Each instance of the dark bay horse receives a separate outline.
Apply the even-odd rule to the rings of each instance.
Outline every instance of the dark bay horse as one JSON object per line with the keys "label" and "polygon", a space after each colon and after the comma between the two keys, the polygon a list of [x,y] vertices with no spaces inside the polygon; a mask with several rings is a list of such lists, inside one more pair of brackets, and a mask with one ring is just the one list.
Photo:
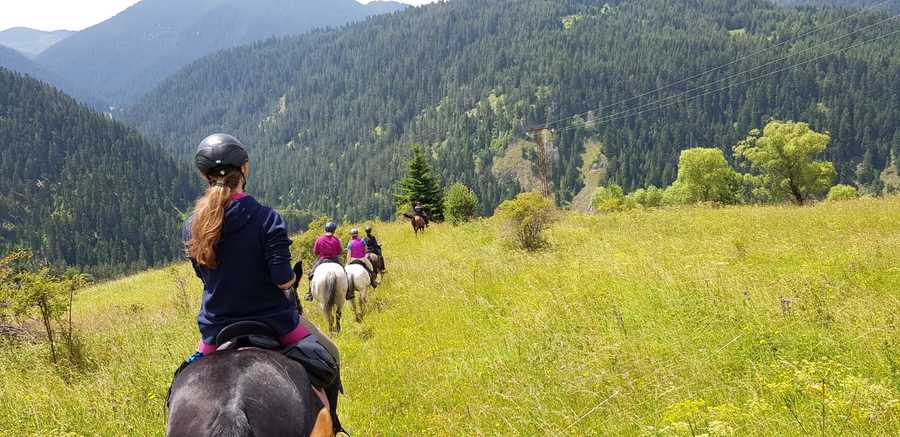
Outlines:
{"label": "dark bay horse", "polygon": [[414,231],[417,235],[420,231],[424,232],[426,227],[426,223],[424,218],[418,215],[412,217],[411,222]]}
{"label": "dark bay horse", "polygon": [[425,231],[426,227],[426,222],[424,218],[419,215],[415,215],[405,212],[401,214],[408,219],[410,219],[412,227],[417,236],[419,231]]}
{"label": "dark bay horse", "polygon": [[371,263],[376,275],[380,275],[381,279],[385,278],[384,277],[385,271],[385,265],[384,260],[381,255],[376,254],[377,253],[367,253],[367,258]]}
{"label": "dark bay horse", "polygon": [[334,437],[331,417],[322,400],[313,393],[307,373],[301,365],[277,352],[258,349],[219,352],[200,359],[183,370],[172,384],[166,435],[171,437],[188,436],[218,436],[241,437],[289,436]]}

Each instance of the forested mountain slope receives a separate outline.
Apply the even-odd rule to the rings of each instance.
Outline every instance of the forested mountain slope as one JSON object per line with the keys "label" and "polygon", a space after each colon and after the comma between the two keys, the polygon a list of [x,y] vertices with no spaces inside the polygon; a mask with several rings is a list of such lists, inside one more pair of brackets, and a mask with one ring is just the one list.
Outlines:
{"label": "forested mountain slope", "polygon": [[105,101],[116,106],[138,98],[170,74],[200,57],[222,49],[280,35],[299,34],[317,27],[336,26],[363,19],[372,14],[400,10],[406,6],[395,3],[381,3],[370,6],[362,5],[353,0],[144,0],[112,18],[75,34],[42,53],[36,60],[73,82],[83,84],[82,89],[74,90],[78,99]]}
{"label": "forested mountain slope", "polygon": [[77,267],[102,276],[115,274],[171,260],[179,254],[180,249],[177,243],[180,210],[186,210],[199,184],[159,148],[148,143],[136,131],[76,103],[73,99],[46,85],[25,76],[0,68],[0,187],[0,254],[15,248],[28,248],[51,263]]}
{"label": "forested mountain slope", "polygon": [[29,57],[36,56],[51,46],[68,37],[76,32],[66,30],[50,31],[44,31],[23,27],[15,27],[0,32],[0,45],[15,49],[21,53]]}
{"label": "forested mountain slope", "polygon": [[[900,38],[898,21],[888,15],[839,9],[781,8],[761,0],[641,0],[622,2],[591,0],[456,0],[378,18],[343,29],[324,31],[233,49],[202,59],[169,79],[127,114],[128,121],[183,155],[204,135],[219,130],[233,131],[253,146],[256,165],[265,169],[251,188],[268,201],[357,218],[394,213],[389,189],[400,173],[408,142],[425,143],[445,183],[460,180],[476,190],[486,212],[517,188],[516,183],[491,171],[510,146],[526,137],[525,126],[583,112],[583,116],[554,124],[550,171],[554,189],[565,203],[581,189],[585,139],[602,143],[607,176],[629,189],[649,184],[666,185],[676,177],[676,160],[681,149],[697,146],[729,147],[772,118],[803,120],[833,136],[826,158],[835,161],[841,179],[873,184],[900,143]],[[519,155],[531,157],[534,151],[523,148]]]}

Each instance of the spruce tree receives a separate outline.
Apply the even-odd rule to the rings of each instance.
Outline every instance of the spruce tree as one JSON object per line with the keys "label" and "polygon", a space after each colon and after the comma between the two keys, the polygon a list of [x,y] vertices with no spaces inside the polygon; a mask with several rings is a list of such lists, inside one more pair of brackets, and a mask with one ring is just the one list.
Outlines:
{"label": "spruce tree", "polygon": [[430,166],[421,146],[415,144],[411,146],[412,156],[407,163],[407,175],[397,183],[395,197],[397,206],[401,208],[412,206],[418,201],[431,219],[439,221],[443,219],[443,194],[439,183]]}

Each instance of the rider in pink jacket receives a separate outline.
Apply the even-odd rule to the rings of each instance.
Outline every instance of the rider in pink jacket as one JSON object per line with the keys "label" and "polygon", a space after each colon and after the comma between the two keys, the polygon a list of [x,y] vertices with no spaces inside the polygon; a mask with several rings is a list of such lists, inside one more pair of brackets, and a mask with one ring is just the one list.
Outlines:
{"label": "rider in pink jacket", "polygon": [[[340,264],[339,258],[342,251],[342,246],[340,241],[334,234],[338,226],[333,222],[328,222],[325,226],[325,234],[317,238],[313,250],[314,253],[317,257],[317,259],[309,271],[308,278],[311,281],[316,268],[320,265],[327,262],[331,262]],[[308,302],[313,300],[311,285],[305,298]]]}

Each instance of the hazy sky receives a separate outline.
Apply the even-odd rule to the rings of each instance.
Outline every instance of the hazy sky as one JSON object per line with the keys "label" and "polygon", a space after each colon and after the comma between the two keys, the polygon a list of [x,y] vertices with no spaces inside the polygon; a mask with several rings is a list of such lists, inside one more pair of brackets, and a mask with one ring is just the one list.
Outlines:
{"label": "hazy sky", "polygon": [[[0,30],[20,26],[33,28],[41,30],[81,30],[103,21],[115,15],[139,0],[0,0]],[[436,0],[397,0],[405,3],[419,5],[433,2]],[[372,0],[364,0],[360,3],[367,3]]]}

